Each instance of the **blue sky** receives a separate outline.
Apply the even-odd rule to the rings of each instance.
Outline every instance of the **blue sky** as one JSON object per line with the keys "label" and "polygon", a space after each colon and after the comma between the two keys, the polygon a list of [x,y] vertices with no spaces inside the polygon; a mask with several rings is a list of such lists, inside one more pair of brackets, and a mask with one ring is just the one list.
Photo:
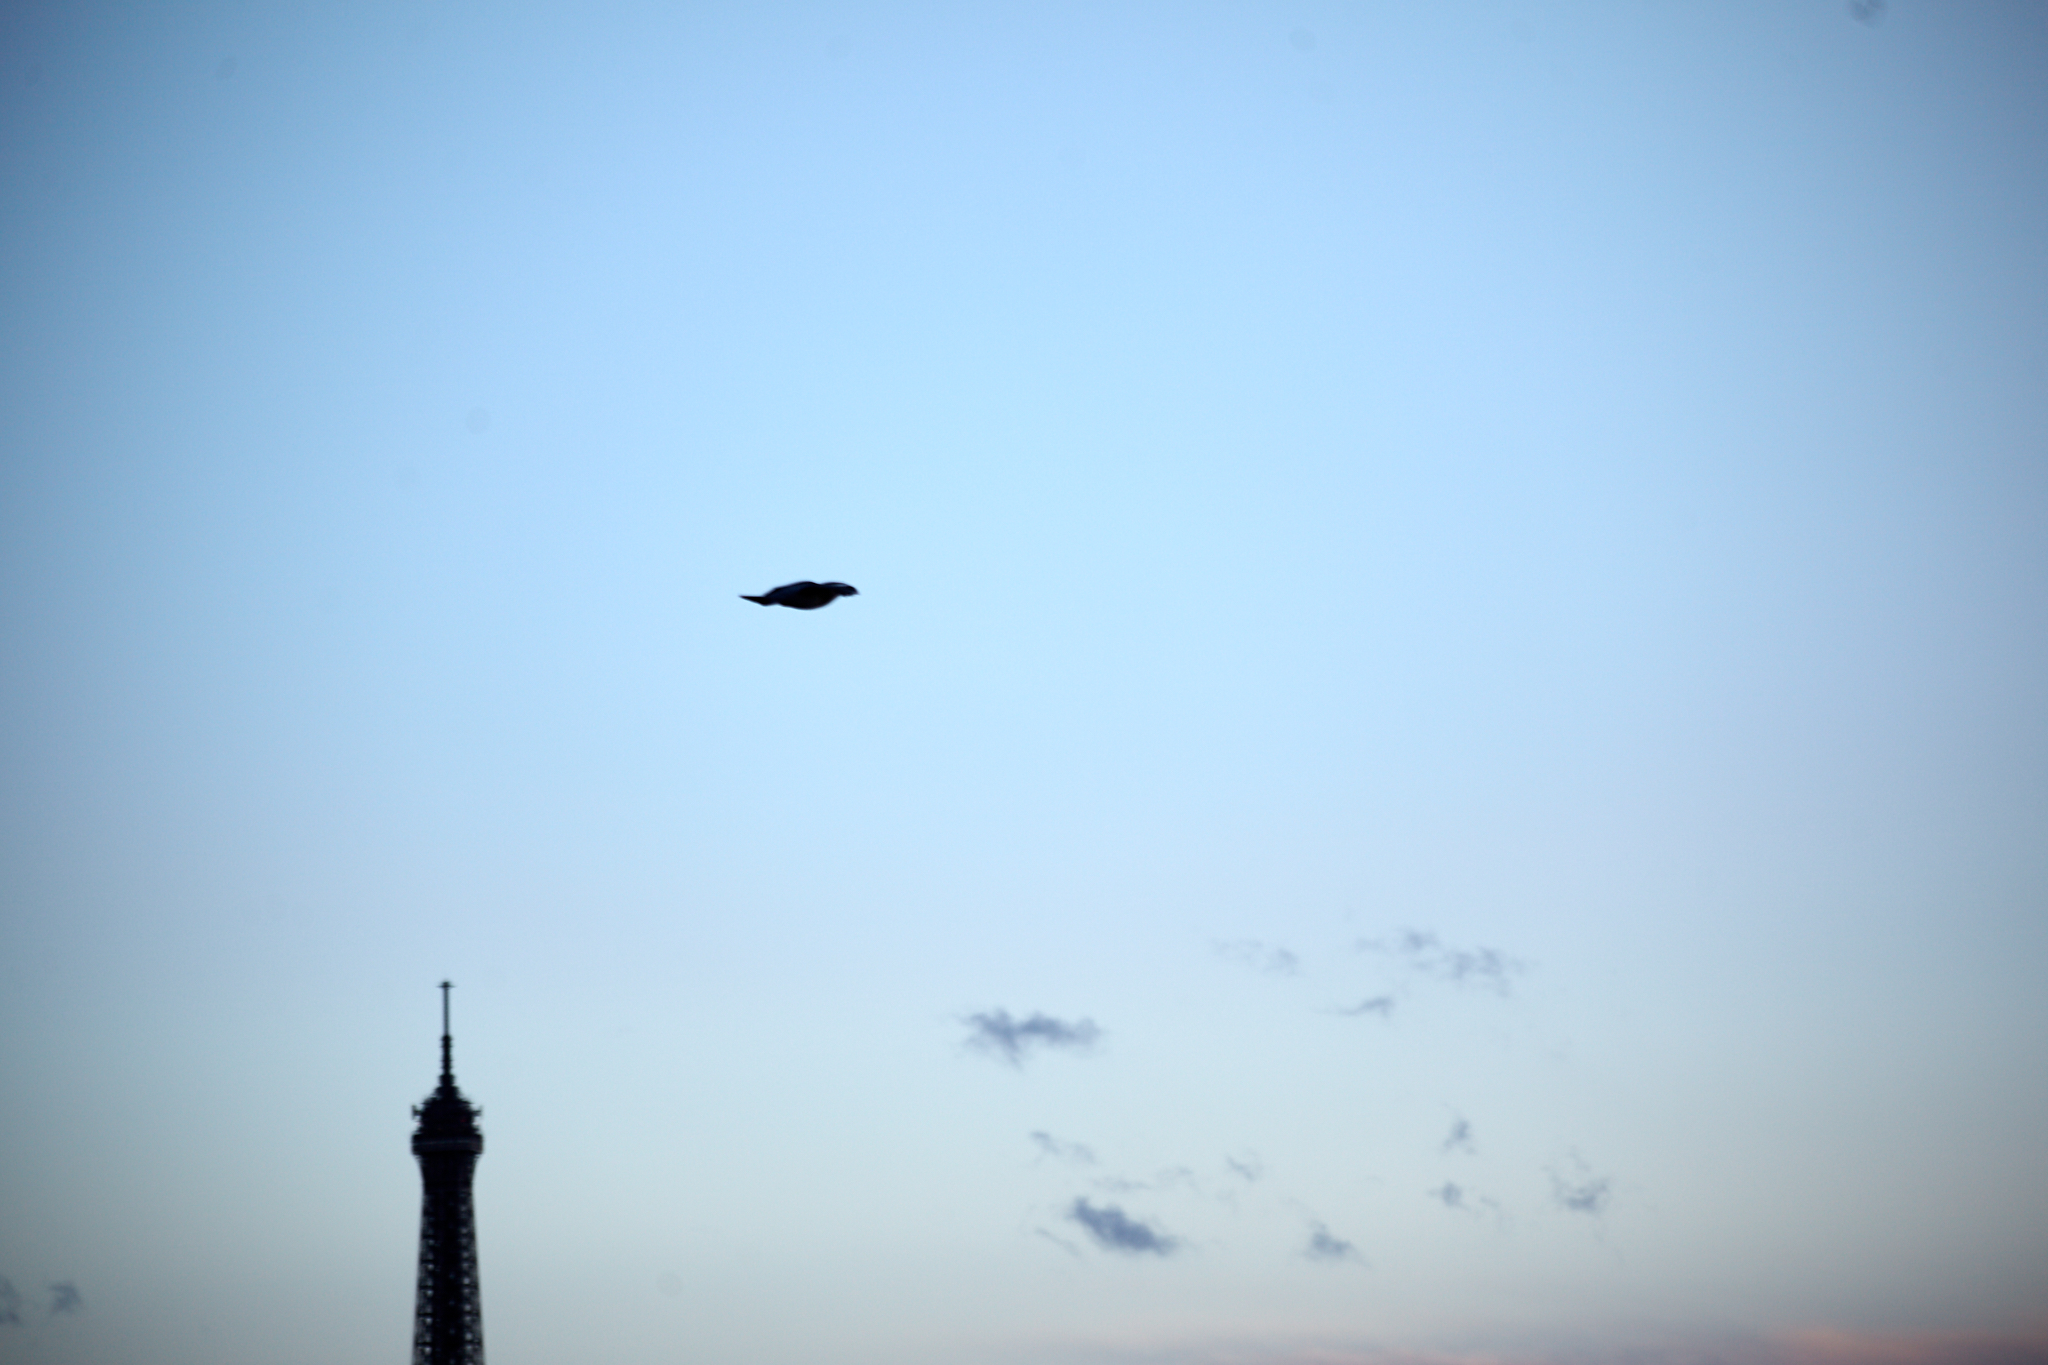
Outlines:
{"label": "blue sky", "polygon": [[[1545,1360],[1931,1365],[2048,1358],[2048,1000],[2038,981],[2048,931],[2048,11],[2031,4],[1474,4],[21,5],[0,21],[1,1021],[10,1061],[0,1180],[0,1362],[184,1365],[398,1358],[408,1347],[418,1198],[407,1111],[434,1083],[438,980],[454,979],[458,1076],[486,1114],[476,1196],[490,1358],[1122,1365],[1468,1365]],[[737,600],[795,578],[847,580],[861,594],[807,614]]]}

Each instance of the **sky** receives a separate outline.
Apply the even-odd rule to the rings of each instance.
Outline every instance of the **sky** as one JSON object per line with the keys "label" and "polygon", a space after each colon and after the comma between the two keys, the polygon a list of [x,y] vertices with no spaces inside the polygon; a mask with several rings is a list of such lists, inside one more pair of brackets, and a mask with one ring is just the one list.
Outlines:
{"label": "sky", "polygon": [[[420,1205],[409,1110],[434,1086],[446,978],[461,1088],[485,1110],[475,1203],[491,1361],[785,1365],[2041,1365],[2048,1357],[2048,139],[2048,6],[1980,0],[1322,3],[80,3],[23,2],[0,22],[0,1365],[337,1365],[407,1356]],[[860,590],[812,613],[738,600],[802,578]]]}

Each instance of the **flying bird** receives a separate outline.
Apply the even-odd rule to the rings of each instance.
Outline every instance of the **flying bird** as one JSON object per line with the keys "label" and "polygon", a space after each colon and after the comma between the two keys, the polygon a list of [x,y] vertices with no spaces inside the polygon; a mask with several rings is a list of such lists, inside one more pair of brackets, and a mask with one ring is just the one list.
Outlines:
{"label": "flying bird", "polygon": [[779,605],[800,610],[813,610],[828,605],[838,597],[857,595],[857,589],[845,583],[835,582],[818,583],[806,580],[782,585],[762,595],[741,595],[743,599],[762,605]]}

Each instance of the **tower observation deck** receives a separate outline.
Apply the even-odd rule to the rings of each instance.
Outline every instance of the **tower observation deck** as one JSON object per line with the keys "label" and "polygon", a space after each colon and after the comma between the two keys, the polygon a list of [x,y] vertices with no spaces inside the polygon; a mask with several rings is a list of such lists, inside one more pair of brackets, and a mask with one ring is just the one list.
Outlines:
{"label": "tower observation deck", "polygon": [[412,1112],[418,1123],[410,1144],[422,1170],[423,1194],[412,1365],[483,1365],[484,1358],[472,1187],[475,1164],[484,1146],[477,1120],[482,1113],[461,1094],[454,1081],[449,1013],[450,983],[444,981],[440,1079],[436,1090]]}

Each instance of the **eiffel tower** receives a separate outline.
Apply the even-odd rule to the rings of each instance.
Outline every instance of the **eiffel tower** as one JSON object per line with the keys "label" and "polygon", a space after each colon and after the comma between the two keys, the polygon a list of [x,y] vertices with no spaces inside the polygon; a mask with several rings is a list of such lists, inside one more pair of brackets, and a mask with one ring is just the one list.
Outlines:
{"label": "eiffel tower", "polygon": [[412,1365],[483,1365],[484,1357],[472,1187],[473,1172],[484,1143],[476,1122],[482,1111],[469,1103],[456,1086],[452,1066],[452,1037],[449,1025],[449,982],[444,981],[440,1079],[435,1092],[411,1112],[418,1121],[411,1146],[421,1168],[423,1196]]}

